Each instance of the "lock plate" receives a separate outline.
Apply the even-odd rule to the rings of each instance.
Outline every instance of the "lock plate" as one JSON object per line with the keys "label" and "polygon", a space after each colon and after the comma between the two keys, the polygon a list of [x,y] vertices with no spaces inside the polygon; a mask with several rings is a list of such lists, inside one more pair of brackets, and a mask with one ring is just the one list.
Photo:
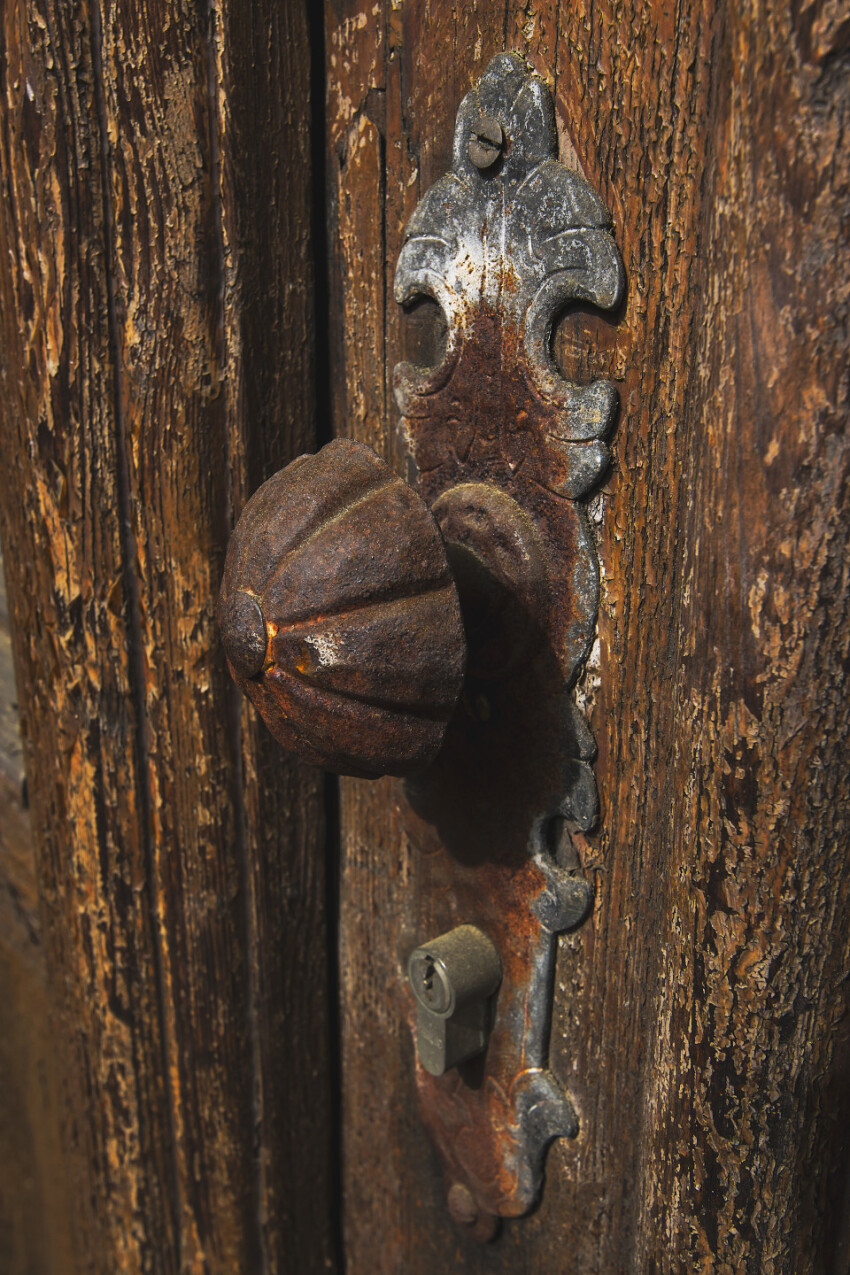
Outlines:
{"label": "lock plate", "polygon": [[[503,971],[486,1052],[436,1076],[417,1063],[416,1079],[422,1118],[443,1158],[455,1219],[481,1240],[492,1236],[497,1218],[523,1215],[539,1196],[546,1148],[554,1137],[575,1135],[579,1122],[569,1095],[547,1066],[558,933],[582,922],[593,899],[580,868],[583,836],[597,820],[593,738],[572,693],[595,634],[599,589],[598,562],[583,503],[608,465],[617,393],[607,381],[577,386],[563,379],[549,350],[554,319],[567,304],[578,302],[609,310],[619,305],[624,275],[608,212],[584,179],[558,162],[554,108],[548,88],[515,53],[497,56],[458,110],[451,170],[429,190],[410,219],[396,272],[395,297],[404,306],[425,295],[440,304],[448,327],[445,355],[437,368],[397,365],[394,383],[413,481],[440,522],[458,582],[471,651],[464,692],[435,765],[406,784],[405,834],[414,848],[410,927],[416,937],[410,947],[463,923],[476,926],[493,940]],[[490,590],[464,586],[464,569],[490,579]],[[479,643],[468,615],[483,606]],[[413,994],[408,1001],[411,1030],[418,1031]]]}

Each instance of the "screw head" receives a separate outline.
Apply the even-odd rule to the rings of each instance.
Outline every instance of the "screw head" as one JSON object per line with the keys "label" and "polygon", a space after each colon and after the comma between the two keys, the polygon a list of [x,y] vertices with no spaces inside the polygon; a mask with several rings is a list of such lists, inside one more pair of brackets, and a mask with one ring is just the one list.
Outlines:
{"label": "screw head", "polygon": [[448,1192],[447,1201],[449,1214],[457,1224],[466,1227],[473,1227],[478,1220],[479,1212],[478,1206],[470,1190],[464,1183],[454,1182]]}
{"label": "screw head", "polygon": [[473,127],[468,144],[468,154],[471,161],[476,167],[483,170],[492,166],[501,155],[504,143],[504,133],[500,122],[493,116],[482,116]]}

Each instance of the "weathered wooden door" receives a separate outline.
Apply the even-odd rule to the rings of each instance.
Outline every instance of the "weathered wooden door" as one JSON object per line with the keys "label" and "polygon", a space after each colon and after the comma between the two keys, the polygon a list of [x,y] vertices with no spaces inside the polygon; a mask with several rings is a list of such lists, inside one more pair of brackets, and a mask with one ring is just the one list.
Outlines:
{"label": "weathered wooden door", "polygon": [[[850,27],[841,4],[695,3],[328,3],[323,17],[307,3],[8,0],[0,30],[2,421],[0,513],[58,1077],[74,1271],[144,1271],[846,1271],[850,1262],[850,1136],[848,665],[848,282]],[[574,1095],[581,1132],[552,1145],[540,1207],[484,1247],[458,1230],[446,1212],[442,1171],[416,1110],[411,1036],[399,1010],[412,847],[401,834],[399,781],[330,780],[284,756],[228,681],[214,607],[229,533],[249,493],[277,467],[339,434],[366,442],[406,472],[391,375],[400,357],[441,339],[432,310],[404,317],[392,294],[403,229],[422,194],[449,168],[455,110],[496,52],[518,50],[553,89],[562,161],[586,176],[611,211],[628,291],[613,317],[571,309],[554,331],[554,355],[572,380],[612,379],[621,395],[611,468],[592,505],[603,577],[597,642],[578,689],[597,741],[601,814],[579,866],[594,887],[593,916],[560,942],[549,1065]],[[11,1271],[68,1271],[50,1131],[41,1133],[23,1159],[43,1185],[45,1233],[4,1205],[1,1264]],[[24,843],[18,789],[0,805],[3,887],[15,891]],[[4,1022],[25,985],[15,960],[5,958]],[[35,923],[5,940],[32,955],[40,940]],[[21,1093],[21,1054],[8,1049],[9,1093]],[[3,1179],[14,1184],[15,1147],[4,1147]],[[24,1121],[3,1118],[0,1136],[20,1139]]]}

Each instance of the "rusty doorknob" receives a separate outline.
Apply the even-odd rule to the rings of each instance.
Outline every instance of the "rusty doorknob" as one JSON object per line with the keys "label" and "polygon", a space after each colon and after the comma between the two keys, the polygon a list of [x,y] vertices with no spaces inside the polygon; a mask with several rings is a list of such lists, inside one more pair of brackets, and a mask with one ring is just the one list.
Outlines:
{"label": "rusty doorknob", "polygon": [[229,544],[219,604],[220,629],[231,675],[284,747],[305,760],[337,772],[363,776],[406,775],[426,767],[437,755],[462,687],[466,647],[458,594],[438,525],[422,500],[368,446],[339,438],[314,455],[301,456],[264,483],[246,504]]}

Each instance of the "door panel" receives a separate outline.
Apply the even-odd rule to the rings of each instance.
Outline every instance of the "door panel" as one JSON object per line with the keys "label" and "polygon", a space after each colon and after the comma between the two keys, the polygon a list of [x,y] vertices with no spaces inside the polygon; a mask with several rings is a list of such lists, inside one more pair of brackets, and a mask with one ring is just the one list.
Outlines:
{"label": "door panel", "polygon": [[[14,0],[0,21],[1,517],[66,1158],[75,1270],[100,1272],[453,1271],[845,1270],[848,1260],[848,815],[847,347],[848,33],[839,5],[508,3],[496,6],[332,0],[323,17],[301,2],[83,4]],[[391,293],[403,229],[421,195],[448,169],[456,108],[493,54],[519,50],[554,89],[563,162],[583,172],[610,208],[627,275],[627,299],[612,319],[574,309],[558,321],[553,349],[567,377],[616,381],[621,401],[611,472],[589,507],[604,573],[598,642],[577,690],[597,738],[601,817],[581,865],[596,889],[593,917],[560,941],[550,1065],[577,1103],[581,1132],[552,1146],[541,1207],[481,1248],[448,1221],[442,1170],[418,1115],[402,979],[415,934],[417,860],[424,837],[396,780],[334,784],[284,756],[228,682],[213,613],[229,530],[249,494],[274,469],[335,431],[369,443],[411,479],[391,387],[393,364],[441,339],[427,306],[405,319]],[[70,1268],[61,1224],[40,1249],[45,1271]],[[48,1158],[58,1130],[48,1101],[33,1137]],[[33,1021],[45,999],[43,968],[31,976]],[[20,979],[1,1012],[20,1027]],[[338,959],[340,1051],[332,1041]]]}
{"label": "door panel", "polygon": [[597,891],[593,919],[561,941],[550,1065],[578,1102],[581,1133],[552,1147],[541,1208],[484,1251],[454,1230],[445,1209],[441,1169],[416,1116],[412,1048],[399,994],[408,951],[428,936],[408,932],[419,847],[399,783],[342,782],[341,952],[345,1240],[349,1270],[643,1271],[656,1269],[811,1270],[837,1260],[845,1167],[838,1141],[847,1117],[846,985],[847,815],[846,581],[842,573],[847,482],[846,271],[837,271],[848,162],[838,153],[848,108],[846,30],[824,13],[734,5],[365,5],[327,5],[328,138],[335,429],[370,444],[406,472],[390,378],[409,338],[391,289],[403,228],[420,197],[448,169],[456,106],[496,52],[519,49],[555,90],[562,159],[584,173],[611,209],[628,279],[627,301],[612,323],[574,311],[560,322],[554,348],[568,377],[610,376],[621,390],[613,469],[592,508],[604,573],[598,647],[579,687],[597,740],[602,816],[584,866]]}

